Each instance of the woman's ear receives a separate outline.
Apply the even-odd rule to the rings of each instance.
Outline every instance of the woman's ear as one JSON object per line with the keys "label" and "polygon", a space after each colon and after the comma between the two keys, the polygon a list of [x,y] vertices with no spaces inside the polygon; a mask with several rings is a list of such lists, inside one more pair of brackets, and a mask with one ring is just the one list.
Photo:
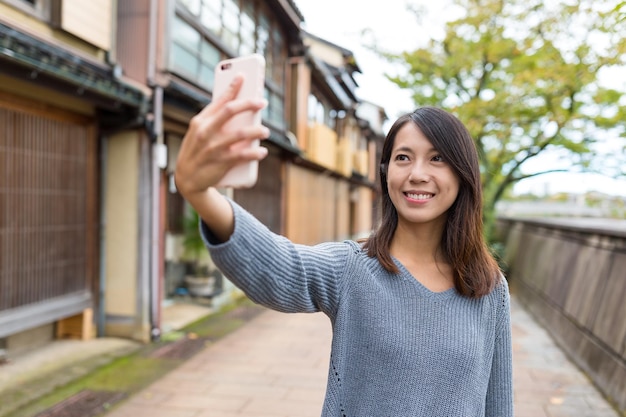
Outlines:
{"label": "woman's ear", "polygon": [[379,167],[379,171],[381,179],[385,179],[387,175],[387,164],[385,163],[381,163]]}

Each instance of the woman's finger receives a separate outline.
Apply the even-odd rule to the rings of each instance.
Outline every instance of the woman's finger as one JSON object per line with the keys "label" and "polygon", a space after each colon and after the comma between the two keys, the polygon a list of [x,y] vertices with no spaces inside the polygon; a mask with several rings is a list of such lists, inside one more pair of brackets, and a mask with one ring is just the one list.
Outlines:
{"label": "woman's finger", "polygon": [[217,97],[213,97],[212,101],[206,106],[197,114],[200,116],[205,117],[219,109],[226,103],[235,99],[239,93],[244,79],[242,75],[239,74],[234,77],[229,85],[222,95]]}
{"label": "woman's finger", "polygon": [[261,140],[268,138],[270,133],[269,129],[261,124],[256,126],[251,126],[236,128],[228,132],[224,132],[220,137],[219,143],[217,140],[214,144],[220,147],[233,148],[239,149],[248,145],[251,141],[260,139]]}
{"label": "woman's finger", "polygon": [[220,106],[212,116],[215,124],[222,126],[229,120],[234,117],[245,112],[250,112],[255,113],[267,106],[267,100],[260,98],[262,99],[237,99],[229,101]]}
{"label": "woman's finger", "polygon": [[193,132],[194,140],[199,147],[208,147],[217,150],[225,147],[229,147],[238,142],[250,141],[256,139],[264,139],[268,137],[270,133],[269,129],[261,124],[253,125],[238,125],[232,122],[228,127],[228,129],[224,129],[225,123],[236,115],[246,111],[257,111],[259,107],[244,100],[236,100],[227,104],[228,110],[221,110],[216,114],[204,118],[196,116],[192,122],[194,126]]}
{"label": "woman's finger", "polygon": [[268,154],[267,148],[262,146],[247,146],[240,149],[232,149],[226,150],[221,154],[219,162],[216,162],[205,165],[202,167],[208,167],[212,165],[221,165],[221,172],[223,176],[227,171],[236,165],[252,161],[259,161],[265,158]]}

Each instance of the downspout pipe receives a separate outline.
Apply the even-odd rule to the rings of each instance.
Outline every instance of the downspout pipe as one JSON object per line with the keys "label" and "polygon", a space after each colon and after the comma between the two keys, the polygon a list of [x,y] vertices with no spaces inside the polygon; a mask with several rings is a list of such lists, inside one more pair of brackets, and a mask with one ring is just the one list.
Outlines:
{"label": "downspout pipe", "polygon": [[150,297],[150,313],[151,335],[152,340],[159,340],[161,336],[162,267],[163,263],[161,241],[162,232],[161,217],[161,169],[165,168],[167,160],[167,151],[164,144],[162,123],[163,117],[163,88],[157,85],[154,89],[154,101],[153,99],[154,110],[153,137],[151,161],[152,170],[151,174],[152,182],[152,197],[151,212],[152,228],[151,233],[152,237],[151,242],[151,274]]}
{"label": "downspout pipe", "polygon": [[163,119],[163,90],[156,81],[156,70],[158,35],[158,14],[159,0],[150,0],[147,72],[147,83],[153,90],[152,103],[153,121],[148,126],[152,146],[150,158],[151,164],[151,188],[150,211],[151,223],[149,288],[148,300],[149,310],[150,338],[154,341],[159,340],[161,336],[161,301],[162,293],[161,266],[163,262],[161,255],[161,231],[160,216],[161,210],[160,203],[161,167],[159,163],[161,159],[159,155],[165,152],[162,123]]}

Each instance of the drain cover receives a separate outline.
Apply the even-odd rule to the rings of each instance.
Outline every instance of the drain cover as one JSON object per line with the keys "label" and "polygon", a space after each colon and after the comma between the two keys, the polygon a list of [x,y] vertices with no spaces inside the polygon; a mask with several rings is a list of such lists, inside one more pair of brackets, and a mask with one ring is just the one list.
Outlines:
{"label": "drain cover", "polygon": [[188,359],[204,348],[208,342],[207,338],[183,338],[165,345],[152,352],[149,356],[155,358],[178,359]]}
{"label": "drain cover", "polygon": [[122,392],[100,391],[84,390],[59,403],[47,410],[36,415],[36,417],[95,417],[108,409],[112,405],[122,400],[127,394]]}

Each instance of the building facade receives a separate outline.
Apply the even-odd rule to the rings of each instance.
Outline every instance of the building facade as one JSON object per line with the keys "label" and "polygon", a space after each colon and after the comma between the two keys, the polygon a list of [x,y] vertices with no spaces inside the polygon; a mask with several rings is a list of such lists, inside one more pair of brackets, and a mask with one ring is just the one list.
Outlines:
{"label": "building facade", "polygon": [[[272,136],[264,142],[270,155],[260,163],[258,183],[250,189],[222,190],[275,231],[304,244],[368,235],[376,221],[376,156],[382,140],[383,109],[357,99],[354,73],[361,71],[350,51],[300,30],[303,17],[292,0],[140,0],[136,1],[2,0],[0,6],[0,170],[0,341],[9,352],[19,351],[25,339],[31,347],[57,337],[117,336],[146,341],[159,337],[163,329],[163,305],[190,288],[185,278],[191,264],[187,220],[196,220],[176,189],[173,179],[177,154],[190,118],[212,100],[213,67],[222,59],[256,52],[265,56],[267,64],[265,95],[269,103],[262,118]],[[213,267],[206,253],[199,259],[213,279],[213,297],[227,302],[234,289]]]}
{"label": "building facade", "polygon": [[[101,282],[102,233],[101,135],[123,130],[128,126],[141,124],[141,114],[145,112],[148,90],[121,80],[119,70],[111,60],[114,41],[115,4],[111,1],[82,2],[41,0],[35,1],[8,0],[0,2],[0,171],[0,324],[0,339],[4,349],[17,350],[22,346],[34,347],[53,337],[81,333],[82,324],[96,321],[95,314],[103,309]],[[54,324],[70,318],[62,326]]]}

